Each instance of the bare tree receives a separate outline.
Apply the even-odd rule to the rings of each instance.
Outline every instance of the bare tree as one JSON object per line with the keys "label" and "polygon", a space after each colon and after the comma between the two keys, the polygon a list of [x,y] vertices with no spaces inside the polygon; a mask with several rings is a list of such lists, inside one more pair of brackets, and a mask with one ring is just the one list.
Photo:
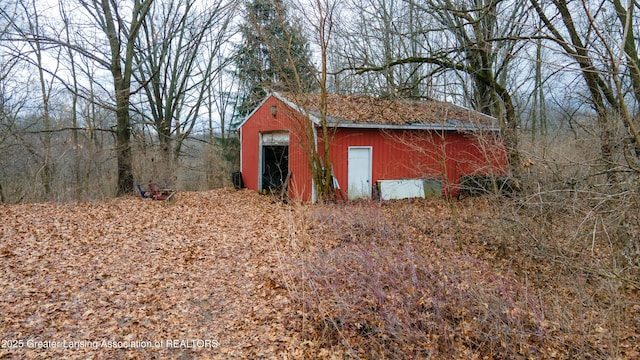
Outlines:
{"label": "bare tree", "polygon": [[[307,9],[303,19],[319,51],[320,69],[316,72],[317,76],[316,80],[319,87],[319,103],[313,103],[317,97],[309,96],[308,87],[304,86],[298,71],[293,72],[293,79],[299,90],[295,100],[302,107],[305,117],[297,130],[303,135],[305,143],[303,149],[306,154],[314,184],[316,196],[319,200],[328,199],[332,196],[333,186],[333,171],[330,159],[330,149],[333,131],[327,119],[329,87],[329,54],[333,40],[338,11],[338,2],[333,0],[314,0],[308,3],[301,2],[297,5],[303,9]],[[310,117],[310,111],[319,109],[319,134],[317,135],[315,126]],[[289,62],[293,62],[292,53],[288,52]],[[316,71],[315,69],[305,69],[309,72]],[[285,34],[287,38],[291,38],[291,34]],[[321,148],[316,147],[318,143],[322,144]]]}
{"label": "bare tree", "polygon": [[[27,148],[32,159],[21,158],[22,163],[40,164],[39,178],[45,191],[32,191],[28,194],[50,194],[54,175],[59,187],[54,190],[82,196],[81,185],[88,197],[90,188],[101,188],[101,184],[110,184],[120,196],[133,190],[132,127],[138,119],[158,129],[164,114],[169,118],[168,154],[174,159],[181,153],[181,145],[205,114],[203,105],[213,78],[219,75],[226,64],[218,54],[229,37],[234,1],[209,4],[188,0],[178,3],[168,1],[138,0],[123,1],[99,0],[80,0],[70,17],[71,1],[60,1],[57,7],[42,8],[43,3],[32,0],[12,1],[0,8],[0,21],[3,31],[1,54],[8,54],[14,63],[32,69],[33,80],[24,83],[40,84],[37,97],[32,93],[28,98],[44,100],[22,116],[34,126],[13,131],[8,138]],[[118,167],[117,180],[111,174],[96,167],[98,160],[105,169]],[[159,84],[157,97],[146,98],[154,84]],[[13,98],[36,88],[24,87]],[[39,147],[31,146],[35,138],[42,139]],[[12,174],[19,174],[20,166],[11,167]],[[76,186],[69,182],[70,174],[75,174]],[[158,60],[160,71],[153,69],[153,60]],[[153,57],[164,50],[168,57]],[[102,194],[112,195],[112,190],[101,190]],[[152,24],[158,32],[143,27]],[[6,73],[12,82],[16,74]],[[171,11],[176,9],[186,9],[184,13]],[[161,131],[151,130],[155,138]],[[23,172],[23,179],[33,175]],[[110,160],[115,153],[116,164]],[[116,115],[107,117],[105,111]],[[38,110],[38,118],[32,115]],[[102,183],[94,183],[98,177]]]}
{"label": "bare tree", "polygon": [[[15,117],[12,108],[12,95],[14,91],[9,85],[10,76],[17,64],[18,58],[10,56],[1,50],[0,55],[0,143],[1,146],[7,139],[15,121]],[[8,7],[0,9],[0,44],[4,44],[5,38],[9,28],[13,22],[13,15],[15,12],[11,13],[11,7],[7,6]],[[0,49],[4,49],[3,45]]]}
{"label": "bare tree", "polygon": [[118,178],[117,195],[130,194],[133,190],[133,182],[131,146],[131,123],[130,110],[132,89],[131,88],[134,69],[134,59],[138,37],[143,21],[150,11],[153,0],[133,0],[128,9],[130,13],[126,16],[121,12],[127,8],[117,3],[109,0],[80,0],[81,4],[92,16],[96,26],[102,31],[108,40],[109,51],[103,59],[91,54],[90,50],[74,46],[74,50],[80,50],[84,56],[90,56],[95,60],[104,65],[111,73],[115,98],[116,128],[116,151],[118,163]]}
{"label": "bare tree", "polygon": [[[35,65],[37,70],[42,102],[43,146],[41,176],[44,189],[44,193],[46,197],[50,197],[52,192],[52,183],[54,178],[55,164],[52,158],[51,145],[51,136],[52,124],[50,106],[50,102],[53,89],[53,78],[46,79],[45,74],[45,66],[43,62],[43,45],[40,39],[44,37],[38,9],[34,0],[28,5],[24,2],[20,2],[25,13],[33,15],[24,18],[27,23],[28,31],[24,34],[32,39],[26,43],[31,47],[31,52],[35,57]],[[59,68],[57,64],[56,68],[49,71],[55,74]],[[27,6],[31,6],[30,10]]]}
{"label": "bare tree", "polygon": [[[620,59],[622,64],[626,64],[631,81],[634,96],[637,102],[640,102],[640,59],[638,54],[637,43],[640,37],[637,28],[634,24],[637,19],[633,12],[640,9],[640,5],[632,0],[628,0],[625,5],[619,0],[611,0],[616,14],[619,21],[619,28],[622,29],[622,46],[619,47],[623,50],[624,56]],[[635,142],[638,143],[637,137]]]}
{"label": "bare tree", "polygon": [[[346,13],[350,13],[349,20],[336,24],[336,38],[331,49],[333,53],[332,64],[333,69],[342,69],[364,64],[385,64],[400,58],[418,57],[431,42],[423,37],[420,31],[424,29],[426,18],[418,6],[419,2],[411,0],[401,2],[385,0],[353,0],[344,5]],[[431,69],[416,63],[412,63],[386,68],[376,73],[360,74],[356,77],[346,75],[342,72],[335,75],[340,83],[334,91],[352,93],[364,93],[386,97],[405,97],[418,98],[431,97],[429,82]]]}
{"label": "bare tree", "polygon": [[[364,63],[351,67],[358,74],[385,71],[390,68],[412,64],[427,64],[435,67],[434,71],[467,75],[473,85],[468,95],[474,108],[486,114],[498,117],[501,121],[503,134],[513,175],[517,177],[520,164],[517,129],[519,122],[512,94],[506,82],[511,61],[523,46],[519,41],[528,10],[517,2],[510,2],[499,0],[477,0],[453,3],[449,0],[426,0],[416,5],[422,13],[429,14],[432,20],[421,32],[426,38],[433,33],[448,34],[447,42],[437,41],[430,43],[421,56],[412,56],[389,59],[380,64]],[[498,23],[499,15],[506,15],[505,24]]]}
{"label": "bare tree", "polygon": [[[12,130],[15,121],[15,117],[11,109],[11,89],[8,88],[7,83],[9,75],[16,64],[16,58],[7,59],[5,53],[0,51],[0,149]],[[11,7],[7,6],[6,8],[0,9],[0,42],[4,41],[5,35],[13,20],[13,16],[11,12]],[[0,205],[6,201],[2,184],[3,183],[4,171],[0,167]]]}
{"label": "bare tree", "polygon": [[[77,68],[75,55],[73,51],[70,47],[66,47],[70,70],[70,76],[71,84],[68,85],[71,87],[71,107],[72,137],[74,160],[74,172],[76,184],[80,184],[81,180],[81,175],[79,153],[80,148],[79,135],[78,110],[79,90],[79,74]],[[64,2],[61,2],[59,6],[60,17],[64,24],[64,38],[67,43],[71,43],[71,22],[68,11]]]}
{"label": "bare tree", "polygon": [[162,155],[161,166],[170,169],[177,159],[183,142],[192,131],[200,115],[212,82],[221,75],[225,63],[216,62],[217,56],[232,34],[229,30],[233,13],[236,7],[236,0],[217,2],[197,2],[193,0],[182,0],[169,2],[156,2],[151,8],[150,14],[142,22],[142,35],[138,50],[135,54],[136,62],[141,66],[133,73],[138,82],[142,84],[144,91],[140,112],[144,118],[148,118],[158,136]]}
{"label": "bare tree", "polygon": [[[236,124],[233,123],[233,111],[237,104],[238,100],[238,95],[236,91],[236,78],[231,76],[217,76],[207,89],[207,109],[209,117],[209,122],[208,126],[209,134],[209,141],[213,142],[215,134],[215,130],[216,126],[213,121],[216,117],[219,121],[218,125],[220,130],[219,135],[223,140],[233,135],[232,133]],[[219,54],[217,55],[220,66],[229,60]]]}
{"label": "bare tree", "polygon": [[[617,117],[622,119],[628,132],[629,139],[637,150],[640,143],[640,135],[637,122],[630,113],[626,97],[627,89],[624,81],[629,78],[636,103],[640,100],[637,96],[640,83],[640,73],[638,69],[638,57],[635,43],[637,39],[632,26],[634,3],[630,1],[625,8],[619,0],[603,1],[598,8],[586,1],[570,2],[563,0],[552,0],[546,8],[536,0],[530,1],[548,33],[546,37],[559,46],[579,67],[581,75],[587,87],[591,104],[597,115],[600,137],[600,150],[609,182],[616,182],[618,171],[614,154],[617,144],[614,134]],[[617,29],[613,26],[613,22],[608,20],[607,8],[615,10],[618,25]],[[554,21],[556,14],[560,21]],[[636,149],[636,157],[640,154]],[[626,65],[626,71],[621,68]],[[603,19],[601,23],[597,19]]]}
{"label": "bare tree", "polygon": [[547,131],[547,114],[545,99],[545,79],[543,79],[543,43],[541,37],[536,40],[534,72],[534,86],[531,95],[532,98],[530,103],[531,111],[530,119],[531,123],[531,135],[534,140],[538,132],[542,135],[546,135]]}
{"label": "bare tree", "polygon": [[[37,109],[31,112],[35,117],[33,122],[39,124],[39,139],[41,143],[39,147],[27,147],[36,160],[39,167],[36,175],[42,185],[44,198],[49,199],[52,194],[52,188],[55,172],[55,163],[52,152],[52,127],[51,104],[55,87],[54,82],[55,75],[59,69],[56,60],[60,60],[60,52],[53,49],[47,49],[47,37],[55,37],[50,34],[52,27],[45,18],[40,15],[37,1],[22,1],[15,3],[14,16],[10,18],[7,12],[2,13],[7,22],[6,29],[10,35],[5,38],[4,47],[15,61],[31,68],[37,75],[38,95],[30,95],[38,104]],[[46,55],[53,59],[55,65],[48,68],[44,64]],[[23,91],[28,91],[26,86]]]}
{"label": "bare tree", "polygon": [[318,195],[322,198],[328,198],[331,194],[333,183],[333,174],[332,165],[330,159],[330,149],[331,141],[330,130],[327,119],[327,110],[328,92],[327,88],[328,80],[328,54],[334,30],[335,20],[337,13],[337,1],[329,0],[316,0],[315,5],[315,16],[310,23],[315,25],[318,43],[320,47],[321,61],[319,85],[320,85],[320,125],[322,134],[323,146],[321,159],[316,153],[312,158],[313,163],[312,170]]}

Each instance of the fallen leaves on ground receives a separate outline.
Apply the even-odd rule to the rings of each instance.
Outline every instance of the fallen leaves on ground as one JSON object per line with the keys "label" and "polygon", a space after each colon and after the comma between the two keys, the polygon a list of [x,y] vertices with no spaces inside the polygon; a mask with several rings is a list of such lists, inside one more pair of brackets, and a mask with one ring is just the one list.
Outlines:
{"label": "fallen leaves on ground", "polygon": [[517,258],[499,257],[502,240],[492,228],[491,211],[481,199],[452,204],[441,199],[321,205],[286,204],[247,190],[224,189],[195,193],[179,193],[174,204],[131,197],[92,202],[0,205],[0,358],[183,358],[276,358],[283,359],[352,357],[373,358],[382,353],[389,358],[410,354],[446,358],[450,354],[467,358],[504,356],[560,358],[581,353],[604,356],[617,351],[621,357],[639,356],[640,311],[635,291],[615,300],[600,294],[570,294],[571,289],[542,284],[553,272],[553,261],[530,264]]}
{"label": "fallen leaves on ground", "polygon": [[286,231],[281,220],[288,211],[283,205],[247,191],[219,190],[201,193],[180,193],[174,204],[135,198],[117,199],[88,203],[54,203],[7,205],[0,207],[0,306],[2,313],[0,324],[0,356],[91,358],[150,358],[192,355],[198,358],[254,358],[288,351],[296,336],[281,325],[278,313],[286,310],[289,300],[280,291],[269,286],[278,262],[273,253],[282,247]]}

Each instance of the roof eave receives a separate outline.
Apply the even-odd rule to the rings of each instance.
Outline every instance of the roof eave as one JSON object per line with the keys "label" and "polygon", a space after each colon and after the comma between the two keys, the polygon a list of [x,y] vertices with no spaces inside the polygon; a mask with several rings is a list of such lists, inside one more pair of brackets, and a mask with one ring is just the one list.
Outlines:
{"label": "roof eave", "polygon": [[282,102],[289,107],[295,111],[301,114],[307,114],[311,121],[319,125],[320,123],[319,119],[311,113],[305,110],[293,102],[286,98],[282,94],[275,92],[273,92],[268,94],[250,114],[246,116],[244,120],[238,125],[238,130],[267,102],[269,98],[273,96],[273,97]]}
{"label": "roof eave", "polygon": [[311,121],[317,125],[320,125],[320,119],[315,115],[311,112],[306,110],[303,108],[277,92],[273,92],[272,95],[279,100],[295,111],[303,115],[306,115]]}
{"label": "roof eave", "polygon": [[410,124],[401,125],[372,123],[336,123],[329,126],[340,128],[348,128],[371,129],[407,130],[420,130],[443,131],[474,132],[482,131],[495,132],[500,131],[500,127],[483,125],[479,126],[469,124],[467,125],[457,125],[459,126],[434,123]]}
{"label": "roof eave", "polygon": [[268,94],[259,104],[259,105],[255,107],[256,108],[250,112],[238,126],[237,129],[241,129],[244,125],[267,101],[271,96],[271,94]]}

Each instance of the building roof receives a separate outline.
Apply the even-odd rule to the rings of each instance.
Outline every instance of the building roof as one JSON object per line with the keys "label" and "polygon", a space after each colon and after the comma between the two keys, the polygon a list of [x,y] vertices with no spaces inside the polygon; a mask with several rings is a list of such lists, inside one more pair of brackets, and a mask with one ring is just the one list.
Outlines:
{"label": "building roof", "polygon": [[[435,130],[468,131],[500,131],[498,119],[473,110],[446,102],[429,100],[385,99],[363,96],[328,94],[327,122],[332,127],[368,128]],[[319,109],[320,99],[320,94],[306,94],[302,95],[273,93],[271,94],[295,110],[309,116],[315,123],[320,124],[320,113]]]}

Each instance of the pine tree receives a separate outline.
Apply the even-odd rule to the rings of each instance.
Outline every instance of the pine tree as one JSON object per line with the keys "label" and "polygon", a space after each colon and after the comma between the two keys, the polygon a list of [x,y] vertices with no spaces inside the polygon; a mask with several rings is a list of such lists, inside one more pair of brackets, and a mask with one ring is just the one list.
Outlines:
{"label": "pine tree", "polygon": [[270,91],[293,92],[314,92],[318,87],[315,69],[311,60],[311,53],[308,40],[303,36],[301,26],[292,23],[288,17],[281,0],[251,0],[246,5],[245,23],[241,25],[241,33],[243,37],[243,41],[236,51],[235,58],[237,73],[239,79],[241,99],[237,110],[238,116],[247,116]]}

